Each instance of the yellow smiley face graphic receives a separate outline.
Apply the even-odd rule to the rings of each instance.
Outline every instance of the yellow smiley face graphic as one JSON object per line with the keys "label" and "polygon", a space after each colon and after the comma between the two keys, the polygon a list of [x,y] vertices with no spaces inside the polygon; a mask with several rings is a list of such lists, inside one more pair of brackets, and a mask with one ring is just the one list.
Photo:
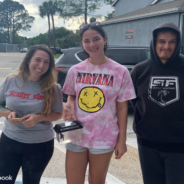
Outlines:
{"label": "yellow smiley face graphic", "polygon": [[79,94],[78,101],[78,105],[80,109],[86,112],[91,112],[91,113],[99,111],[104,105],[105,103],[105,97],[101,89],[100,89],[96,87],[86,87],[82,89]]}

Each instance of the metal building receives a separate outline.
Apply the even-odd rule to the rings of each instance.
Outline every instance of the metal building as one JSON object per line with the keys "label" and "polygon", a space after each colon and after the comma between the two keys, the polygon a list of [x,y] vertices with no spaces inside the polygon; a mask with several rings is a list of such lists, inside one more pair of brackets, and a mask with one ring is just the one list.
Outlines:
{"label": "metal building", "polygon": [[[113,4],[115,7],[115,14],[118,15],[113,18],[103,22],[102,21],[102,25],[107,34],[108,39],[108,43],[112,45],[149,45],[151,40],[152,35],[152,31],[160,24],[166,22],[172,22],[176,24],[180,28],[182,36],[182,47],[184,50],[184,0],[116,0]],[[123,15],[120,15],[121,10]],[[125,15],[123,12],[126,12]]]}
{"label": "metal building", "polygon": [[18,46],[14,44],[0,43],[0,52],[17,52],[18,50]]}

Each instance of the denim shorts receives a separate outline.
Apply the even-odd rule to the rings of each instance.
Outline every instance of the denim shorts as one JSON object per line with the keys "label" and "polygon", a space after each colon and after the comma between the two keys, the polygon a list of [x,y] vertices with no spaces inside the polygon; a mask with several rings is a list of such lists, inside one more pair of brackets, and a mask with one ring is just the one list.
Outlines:
{"label": "denim shorts", "polygon": [[98,149],[90,148],[79,146],[75,144],[71,143],[67,143],[65,146],[65,148],[73,152],[83,152],[87,150],[90,150],[88,151],[92,154],[102,154],[107,153],[113,151],[114,151],[115,148],[103,149]]}

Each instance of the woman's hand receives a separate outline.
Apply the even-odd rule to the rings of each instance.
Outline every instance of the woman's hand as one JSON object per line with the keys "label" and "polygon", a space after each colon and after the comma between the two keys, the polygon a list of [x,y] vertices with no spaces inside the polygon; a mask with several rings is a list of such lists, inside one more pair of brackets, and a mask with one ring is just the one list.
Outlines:
{"label": "woman's hand", "polygon": [[120,159],[123,155],[123,154],[127,152],[126,142],[120,141],[118,141],[115,148],[115,159]]}
{"label": "woman's hand", "polygon": [[39,114],[29,114],[27,115],[23,117],[22,116],[23,121],[21,123],[27,127],[34,127],[37,123],[42,121],[42,118],[43,116]]}
{"label": "woman's hand", "polygon": [[9,113],[7,118],[8,118],[8,121],[12,124],[19,124],[21,122],[19,121],[14,121],[9,119],[10,118],[16,118],[16,112],[13,111]]}
{"label": "woman's hand", "polygon": [[76,120],[74,107],[74,103],[69,103],[68,101],[65,105],[64,103],[63,110],[63,118],[64,120],[68,120],[71,121]]}

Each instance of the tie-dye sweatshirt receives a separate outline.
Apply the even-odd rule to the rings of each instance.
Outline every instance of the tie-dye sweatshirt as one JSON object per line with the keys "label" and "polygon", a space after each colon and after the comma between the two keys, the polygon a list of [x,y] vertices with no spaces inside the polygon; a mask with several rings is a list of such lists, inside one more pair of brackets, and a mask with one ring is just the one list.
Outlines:
{"label": "tie-dye sweatshirt", "polygon": [[131,78],[129,72],[127,68],[110,59],[108,62],[100,65],[94,65],[90,63],[88,59],[78,64],[73,66],[72,66],[68,72],[65,83],[63,87],[63,92],[66,94],[76,96],[75,111],[76,118],[83,126],[83,135],[81,140],[73,142],[73,143],[84,147],[100,149],[106,149],[114,147],[116,144],[119,130],[117,122],[117,113],[116,102],[123,102],[132,99],[136,97],[134,89]]}

